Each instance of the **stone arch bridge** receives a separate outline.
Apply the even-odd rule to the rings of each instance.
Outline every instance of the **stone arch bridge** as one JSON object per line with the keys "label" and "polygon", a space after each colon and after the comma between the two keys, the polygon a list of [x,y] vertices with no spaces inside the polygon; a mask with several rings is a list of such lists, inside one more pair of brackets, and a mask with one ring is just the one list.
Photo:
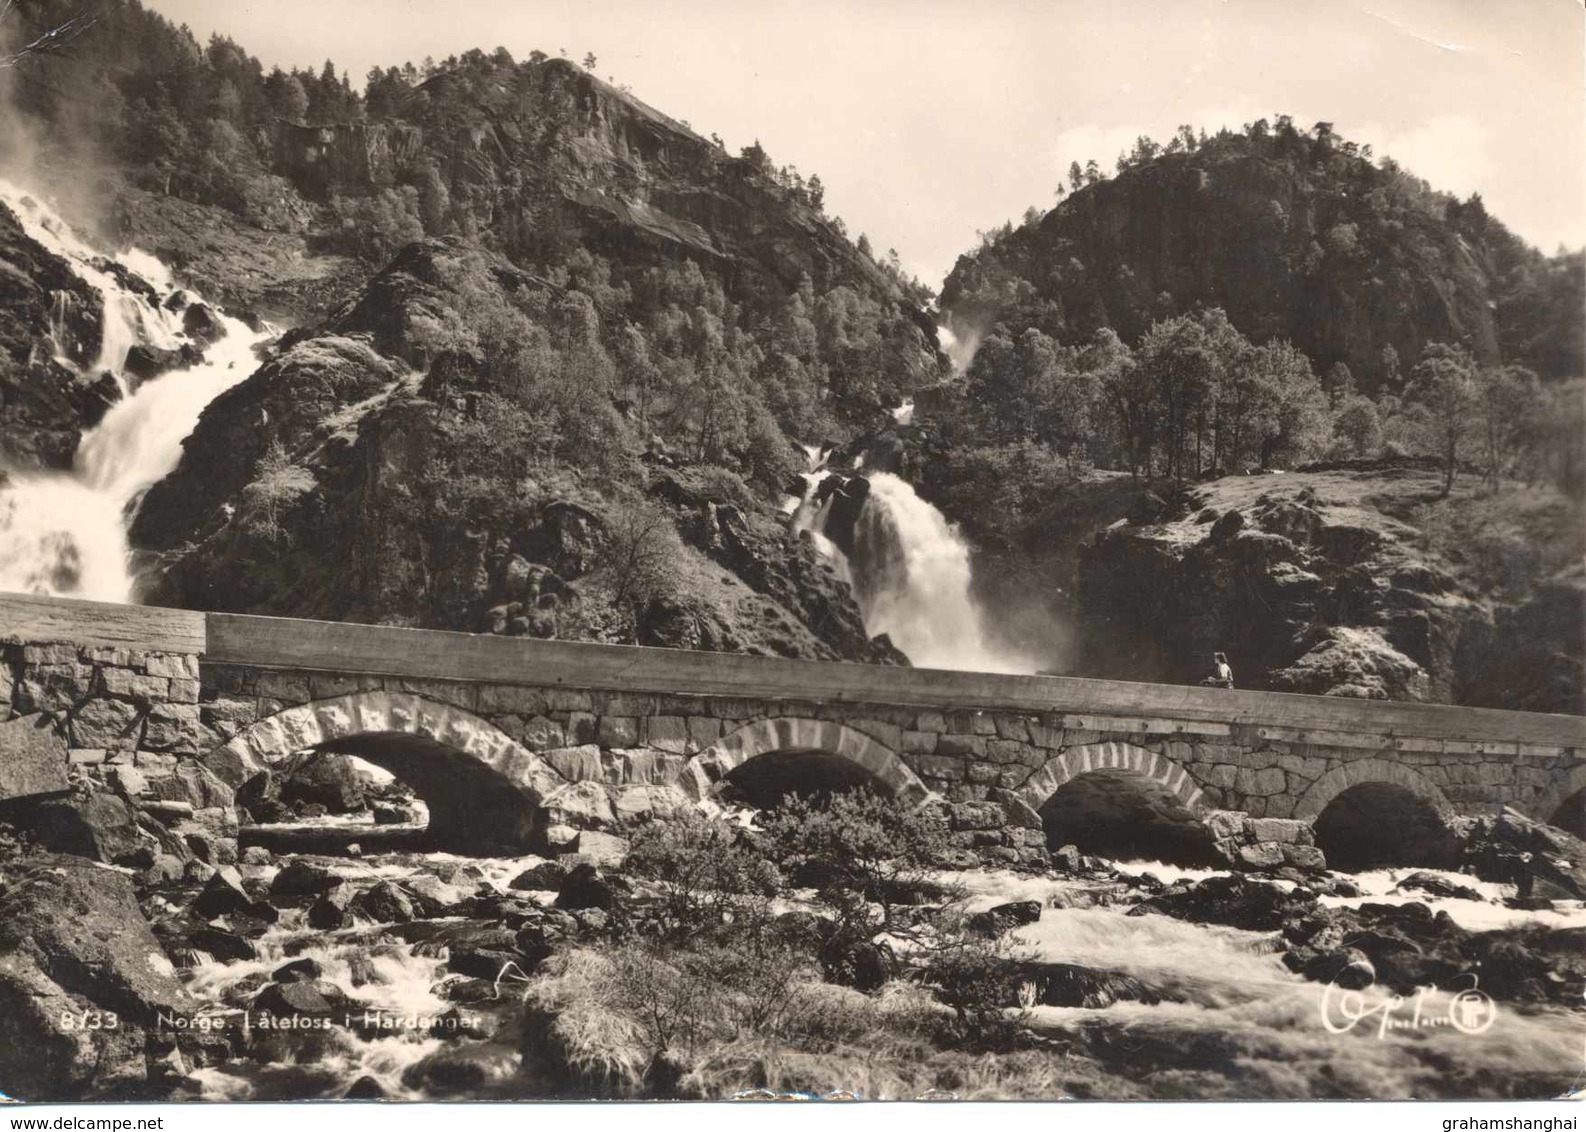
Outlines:
{"label": "stone arch bridge", "polygon": [[1405,824],[1508,807],[1579,830],[1586,779],[1586,719],[1478,709],[1048,677],[988,675],[509,638],[0,595],[0,803],[67,790],[75,777],[103,781],[181,828],[235,836],[234,792],[307,749],[356,755],[392,771],[427,803],[434,843],[464,851],[569,849],[635,822],[740,797],[756,800],[802,783],[866,784],[915,804],[945,803],[957,838],[994,860],[1018,861],[1073,833],[1101,841],[1151,827],[1164,857],[1201,842],[1248,866],[1319,863],[1312,835],[1330,829],[1343,847]]}

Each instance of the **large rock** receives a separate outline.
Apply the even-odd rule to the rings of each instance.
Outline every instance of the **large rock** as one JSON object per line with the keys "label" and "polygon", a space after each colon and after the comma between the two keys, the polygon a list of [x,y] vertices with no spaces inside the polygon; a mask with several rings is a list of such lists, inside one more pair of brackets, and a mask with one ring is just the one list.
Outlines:
{"label": "large rock", "polygon": [[134,806],[128,800],[109,793],[94,793],[47,800],[31,806],[17,820],[40,846],[52,852],[71,854],[103,862],[145,868],[160,852],[160,842],[139,824]]}
{"label": "large rock", "polygon": [[1481,879],[1517,885],[1520,896],[1556,899],[1586,899],[1586,842],[1561,829],[1534,820],[1507,806],[1495,817],[1481,817],[1471,825],[1465,837],[1464,857]]}
{"label": "large rock", "polygon": [[10,799],[65,791],[68,787],[67,764],[67,742],[50,717],[42,713],[16,717],[0,725],[0,801]]}
{"label": "large rock", "polygon": [[80,859],[45,856],[5,867],[7,884],[0,899],[0,1081],[11,1096],[31,1101],[74,1100],[97,1097],[150,1098],[161,1094],[150,1075],[169,1049],[171,1029],[162,1029],[161,1016],[183,1018],[197,1007],[176,978],[171,962],[140,913],[131,881],[124,875]]}

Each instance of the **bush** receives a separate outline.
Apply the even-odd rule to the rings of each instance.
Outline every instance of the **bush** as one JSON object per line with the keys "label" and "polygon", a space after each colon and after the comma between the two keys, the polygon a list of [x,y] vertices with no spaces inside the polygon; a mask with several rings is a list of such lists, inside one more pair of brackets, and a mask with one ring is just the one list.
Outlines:
{"label": "bush", "polygon": [[1014,1043],[1025,1014],[1010,1016],[1005,1008],[1014,1001],[1027,1002],[1032,996],[1020,994],[1020,961],[1029,958],[1028,950],[1009,942],[1005,936],[991,940],[959,934],[934,951],[922,973],[922,982],[936,991],[939,999],[955,1011],[958,1040],[977,1048],[1007,1049]]}
{"label": "bush", "polygon": [[736,826],[689,811],[673,819],[652,822],[640,828],[632,839],[625,869],[635,877],[647,881],[660,892],[660,903],[655,907],[657,927],[664,938],[679,938],[701,932],[720,932],[725,928],[739,934],[756,931],[770,919],[770,902],[783,880],[775,865],[759,852]]}
{"label": "bush", "polygon": [[[815,886],[818,900],[834,914],[820,956],[828,978],[856,985],[885,982],[889,956],[876,950],[875,937],[884,933],[905,936],[917,935],[913,919],[900,914],[918,892],[932,888],[931,874],[948,851],[946,822],[935,809],[912,810],[895,801],[861,789],[815,801],[792,796],[765,820],[768,851],[793,882]],[[943,889],[946,900],[959,899],[961,892]]]}

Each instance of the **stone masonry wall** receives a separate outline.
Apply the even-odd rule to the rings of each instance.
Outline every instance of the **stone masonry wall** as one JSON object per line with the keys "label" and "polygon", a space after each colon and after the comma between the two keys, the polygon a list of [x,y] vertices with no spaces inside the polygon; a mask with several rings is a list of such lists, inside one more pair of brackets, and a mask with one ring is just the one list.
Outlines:
{"label": "stone masonry wall", "polygon": [[[1092,763],[1139,770],[1174,788],[1199,817],[1228,810],[1258,821],[1312,818],[1330,796],[1358,781],[1391,781],[1444,810],[1478,811],[1503,802],[1532,813],[1583,760],[1577,750],[1546,759],[1469,750],[1390,750],[1315,744],[1264,737],[1266,729],[1234,725],[1215,735],[1152,732],[1146,723],[1120,728],[1075,715],[925,710],[892,706],[769,701],[701,696],[637,695],[577,689],[261,669],[204,663],[192,655],[58,644],[5,645],[0,664],[0,801],[91,782],[137,802],[180,836],[228,838],[236,833],[231,786],[204,765],[205,756],[258,722],[297,704],[371,691],[411,694],[478,716],[545,761],[562,783],[545,799],[553,848],[577,848],[581,833],[616,829],[648,815],[663,816],[696,802],[684,777],[691,760],[754,721],[787,717],[841,723],[897,755],[946,804],[957,840],[985,857],[1010,863],[1039,856],[1044,842],[1038,809],[1051,786]],[[1240,824],[1221,836],[1231,844],[1309,845],[1309,837],[1288,829],[1269,839]],[[1291,862],[1310,853],[1274,850]]]}

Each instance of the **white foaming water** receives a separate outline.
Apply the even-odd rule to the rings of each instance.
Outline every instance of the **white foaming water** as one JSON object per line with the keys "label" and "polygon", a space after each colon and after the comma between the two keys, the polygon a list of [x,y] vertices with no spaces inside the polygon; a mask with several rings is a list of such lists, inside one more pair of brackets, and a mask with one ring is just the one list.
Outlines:
{"label": "white foaming water", "polygon": [[915,410],[914,401],[910,399],[892,411],[892,416],[895,423],[900,426],[906,426],[912,424]]}
{"label": "white foaming water", "polygon": [[938,346],[949,359],[956,374],[966,372],[971,363],[980,343],[980,335],[972,333],[961,340],[947,325],[938,325],[937,330]]}
{"label": "white foaming water", "polygon": [[[1064,1034],[1099,1030],[1109,1032],[1141,1058],[1183,1064],[1171,1051],[1199,1048],[1214,1034],[1217,1057],[1238,1065],[1236,1096],[1303,1099],[1332,1096],[1366,1096],[1383,1099],[1458,1095],[1451,1084],[1478,1073],[1509,1081],[1540,1073],[1565,1077],[1580,1060],[1582,1033],[1578,1012],[1560,1007],[1499,1004],[1490,1027],[1473,1033],[1448,1025],[1462,981],[1396,1002],[1385,988],[1370,988],[1346,1000],[1338,990],[1294,975],[1282,963],[1280,934],[1191,923],[1156,914],[1129,915],[1127,907],[1047,907],[1039,921],[1010,933],[1039,962],[1064,963],[1131,976],[1164,1000],[1156,1005],[1121,1000],[1104,1007],[1035,1007],[1030,1018],[1036,1028]],[[1097,887],[1093,882],[986,871],[942,876],[969,888],[973,910],[1012,900],[1036,899],[1045,904],[1060,893],[1074,895]],[[1202,1066],[1181,1073],[1204,1076],[1209,1095],[1226,1085],[1221,1071]],[[1165,877],[1173,870],[1156,862],[1138,862],[1128,868]],[[1352,877],[1365,889],[1380,887],[1377,873]],[[1437,1020],[1421,1029],[1408,1026],[1419,1006],[1421,1017]],[[1189,1092],[1171,1095],[1195,1095],[1193,1083],[1179,1082]]]}
{"label": "white foaming water", "polygon": [[868,632],[885,633],[917,666],[981,672],[1026,673],[1033,670],[1027,661],[994,648],[987,640],[981,614],[970,593],[971,571],[968,545],[935,507],[919,497],[909,483],[887,472],[869,474],[870,494],[856,524],[851,570]]}
{"label": "white foaming water", "polygon": [[[98,425],[82,437],[70,473],[12,473],[8,487],[0,490],[0,590],[66,595],[118,603],[134,600],[125,525],[144,491],[176,468],[183,444],[208,402],[249,375],[257,365],[253,347],[266,337],[236,319],[220,316],[226,335],[207,349],[203,362],[148,382],[110,408]],[[105,262],[56,214],[34,196],[0,180],[0,198],[18,215],[28,235],[67,261],[75,272],[99,292],[104,302],[103,341],[98,360],[84,378],[90,380],[109,370],[125,392],[122,370],[129,348],[140,342],[166,350],[183,342],[179,319],[162,305],[173,288],[168,270],[149,254],[134,249],[114,259],[149,283],[158,301],[127,287],[95,263]]]}

